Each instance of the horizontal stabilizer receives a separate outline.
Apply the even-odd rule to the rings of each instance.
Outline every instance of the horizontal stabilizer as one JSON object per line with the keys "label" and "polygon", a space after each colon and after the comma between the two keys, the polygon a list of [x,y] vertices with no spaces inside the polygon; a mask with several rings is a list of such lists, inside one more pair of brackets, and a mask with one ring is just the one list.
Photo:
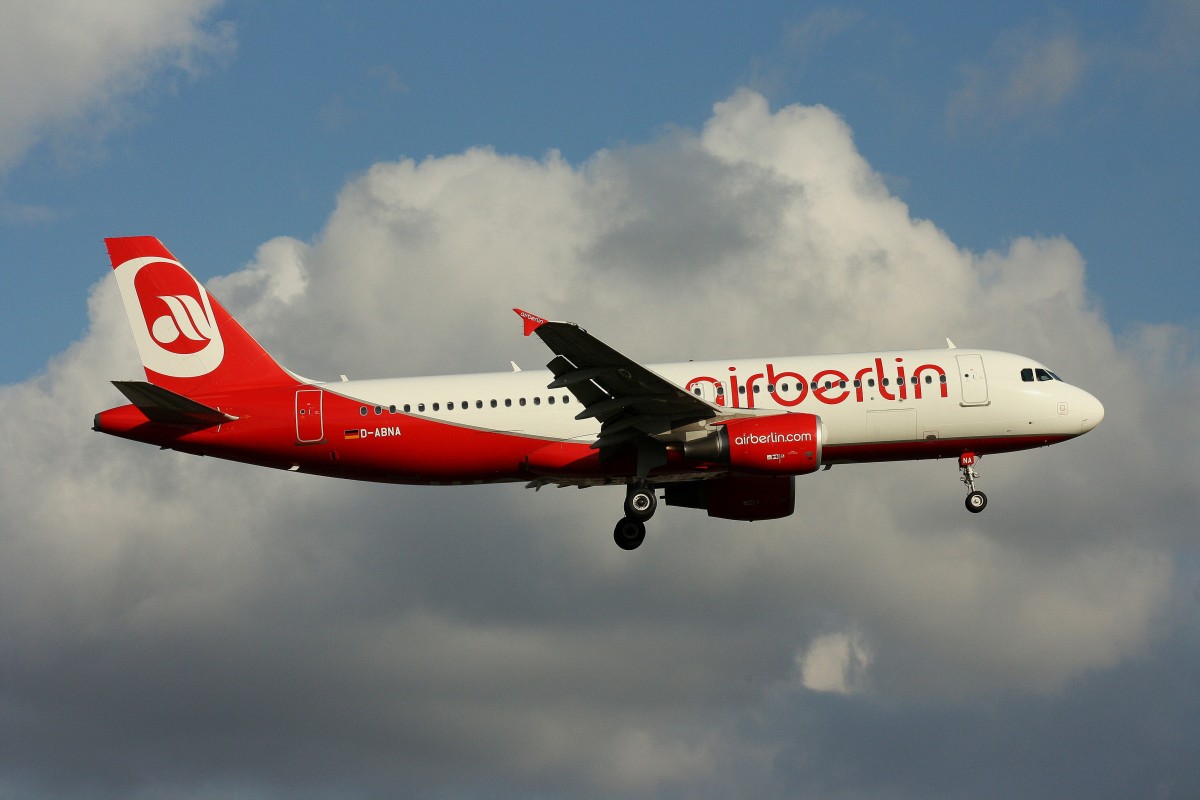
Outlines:
{"label": "horizontal stabilizer", "polygon": [[186,397],[150,383],[142,381],[112,381],[113,385],[120,391],[152,422],[203,427],[234,421],[238,418]]}

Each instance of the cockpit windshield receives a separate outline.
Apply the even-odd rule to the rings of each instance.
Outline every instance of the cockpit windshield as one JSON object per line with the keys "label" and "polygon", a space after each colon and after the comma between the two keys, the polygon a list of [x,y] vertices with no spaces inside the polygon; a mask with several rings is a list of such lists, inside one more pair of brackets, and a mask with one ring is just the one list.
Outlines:
{"label": "cockpit windshield", "polygon": [[1023,382],[1046,381],[1054,380],[1063,381],[1058,375],[1046,369],[1039,367],[1034,368],[1025,368],[1021,370],[1021,377]]}

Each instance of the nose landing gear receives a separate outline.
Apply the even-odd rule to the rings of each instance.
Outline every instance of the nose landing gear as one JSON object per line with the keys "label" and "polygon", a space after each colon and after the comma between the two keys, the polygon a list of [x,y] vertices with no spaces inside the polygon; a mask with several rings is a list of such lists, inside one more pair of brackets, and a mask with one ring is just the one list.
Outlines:
{"label": "nose landing gear", "polygon": [[653,489],[647,482],[629,484],[624,505],[625,517],[618,522],[614,531],[614,539],[617,545],[625,550],[633,550],[640,546],[644,540],[646,532],[645,522],[652,517],[657,507],[657,499]]}
{"label": "nose landing gear", "polygon": [[961,480],[965,483],[969,491],[964,503],[968,511],[975,513],[983,511],[987,504],[987,496],[981,491],[976,490],[974,481],[981,477],[975,468],[978,458],[975,453],[967,452],[959,455],[959,467],[962,474]]}

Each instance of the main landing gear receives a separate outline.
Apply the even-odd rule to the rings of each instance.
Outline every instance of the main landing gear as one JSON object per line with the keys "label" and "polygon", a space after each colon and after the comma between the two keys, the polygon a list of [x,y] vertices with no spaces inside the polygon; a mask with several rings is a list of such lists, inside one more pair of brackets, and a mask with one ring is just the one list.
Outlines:
{"label": "main landing gear", "polygon": [[646,531],[645,522],[652,517],[657,507],[657,499],[653,489],[649,484],[642,482],[629,485],[624,505],[625,517],[618,522],[614,531],[614,539],[617,545],[625,550],[633,550],[640,546],[645,538]]}
{"label": "main landing gear", "polygon": [[969,491],[964,504],[969,512],[976,513],[983,511],[987,504],[987,497],[983,492],[975,489],[974,481],[980,478],[980,474],[974,469],[978,459],[975,453],[969,452],[959,455],[959,467],[962,474],[961,480],[965,483]]}

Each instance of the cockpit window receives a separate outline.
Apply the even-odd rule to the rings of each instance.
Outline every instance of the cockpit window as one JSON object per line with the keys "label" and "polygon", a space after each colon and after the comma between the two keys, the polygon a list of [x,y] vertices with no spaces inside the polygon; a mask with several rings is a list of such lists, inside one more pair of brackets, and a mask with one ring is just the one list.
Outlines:
{"label": "cockpit window", "polygon": [[1058,375],[1044,368],[1039,367],[1037,368],[1023,368],[1020,373],[1022,381],[1026,382],[1041,381],[1063,381]]}

